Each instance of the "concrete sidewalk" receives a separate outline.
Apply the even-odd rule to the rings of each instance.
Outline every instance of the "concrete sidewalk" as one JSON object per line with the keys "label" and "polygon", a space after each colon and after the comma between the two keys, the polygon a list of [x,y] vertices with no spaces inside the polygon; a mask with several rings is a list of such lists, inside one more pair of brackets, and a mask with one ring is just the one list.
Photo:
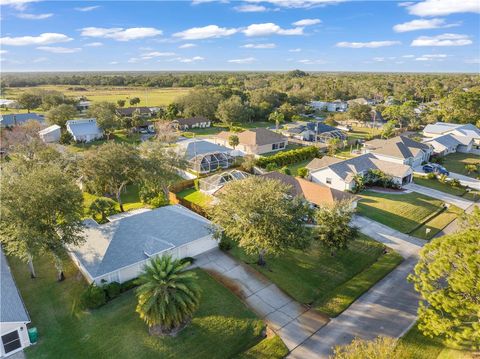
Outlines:
{"label": "concrete sidewalk", "polygon": [[404,186],[404,188],[433,198],[439,199],[445,202],[456,206],[464,210],[465,210],[474,204],[474,202],[465,199],[457,196],[453,195],[427,187],[418,185],[414,183],[410,183]]}
{"label": "concrete sidewalk", "polygon": [[220,250],[216,249],[196,257],[194,266],[199,267],[209,272],[241,298],[244,302],[266,322],[268,326],[276,332],[290,350],[294,349],[322,327],[329,321],[328,317],[322,315],[295,301],[262,275],[246,265],[237,261]]}

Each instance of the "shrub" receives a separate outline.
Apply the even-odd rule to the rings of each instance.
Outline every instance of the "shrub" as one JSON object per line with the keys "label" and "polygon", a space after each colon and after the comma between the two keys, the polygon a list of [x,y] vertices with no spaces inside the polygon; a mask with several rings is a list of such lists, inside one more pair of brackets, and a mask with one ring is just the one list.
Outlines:
{"label": "shrub", "polygon": [[426,177],[427,179],[432,180],[436,180],[437,178],[435,174],[433,173],[428,173]]}
{"label": "shrub", "polygon": [[183,264],[185,263],[192,264],[195,262],[195,258],[191,257],[185,257],[181,259],[180,258],[180,263]]}
{"label": "shrub", "polygon": [[266,170],[270,172],[270,171],[274,171],[277,167],[275,163],[269,163],[265,168]]}
{"label": "shrub", "polygon": [[162,194],[159,195],[149,201],[149,204],[154,207],[156,208],[165,206],[169,204],[169,200]]}
{"label": "shrub", "polygon": [[307,177],[308,173],[308,169],[304,167],[302,167],[297,170],[298,177],[299,175],[302,179],[303,178]]}
{"label": "shrub", "polygon": [[121,292],[124,292],[136,287],[137,286],[136,279],[136,278],[129,280],[125,282],[121,283]]}
{"label": "shrub", "polygon": [[59,142],[61,143],[59,144],[66,144],[64,145],[70,144],[73,140],[73,136],[67,131],[63,131],[61,134]]}
{"label": "shrub", "polygon": [[231,249],[232,249],[232,243],[229,239],[224,236],[221,237],[219,244],[219,249],[223,251],[227,251]]}
{"label": "shrub", "polygon": [[266,169],[269,164],[273,164],[277,167],[280,167],[318,157],[320,153],[318,148],[314,146],[309,146],[296,149],[280,152],[276,154],[269,157],[262,157],[257,160],[257,164],[261,167]]}
{"label": "shrub", "polygon": [[109,300],[116,298],[121,292],[121,284],[117,282],[112,282],[104,286],[104,289],[108,299]]}
{"label": "shrub", "polygon": [[460,180],[456,179],[452,179],[449,184],[453,187],[456,187],[457,188],[461,186]]}
{"label": "shrub", "polygon": [[194,178],[194,187],[196,191],[199,191],[199,181],[197,177],[195,180]]}
{"label": "shrub", "polygon": [[441,183],[446,183],[448,178],[449,177],[444,174],[443,174],[439,176],[438,179]]}
{"label": "shrub", "polygon": [[252,155],[248,155],[244,157],[243,156],[243,160],[240,166],[240,168],[244,171],[251,173],[253,173],[253,169],[256,164],[256,158]]}
{"label": "shrub", "polygon": [[291,175],[291,171],[287,166],[283,166],[280,170],[280,172],[286,175]]}
{"label": "shrub", "polygon": [[106,303],[106,294],[103,288],[99,287],[92,283],[81,295],[80,301],[83,307],[90,309],[94,309],[100,307]]}

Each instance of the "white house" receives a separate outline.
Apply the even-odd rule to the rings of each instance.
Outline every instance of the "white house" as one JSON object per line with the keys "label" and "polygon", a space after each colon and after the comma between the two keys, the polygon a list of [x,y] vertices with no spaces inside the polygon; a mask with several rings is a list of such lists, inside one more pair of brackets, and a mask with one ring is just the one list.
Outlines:
{"label": "white house", "polygon": [[449,134],[448,134],[430,139],[424,141],[424,143],[429,145],[433,147],[434,154],[442,156],[452,153],[458,152],[467,153],[472,152],[474,142],[473,138],[469,137],[457,136]]}
{"label": "white house", "polygon": [[59,142],[61,135],[61,127],[57,125],[52,125],[38,132],[40,138],[41,138],[43,142],[48,143],[54,143]]}
{"label": "white house", "polygon": [[150,258],[167,254],[175,258],[193,257],[217,247],[217,242],[212,236],[210,221],[180,205],[172,205],[138,213],[126,213],[118,219],[103,225],[98,225],[94,220],[89,220],[83,232],[85,242],[79,246],[70,248],[71,257],[88,281],[99,284],[103,281],[121,283],[137,277],[142,272],[143,268]]}
{"label": "white house", "polygon": [[[453,152],[469,152],[477,154],[480,154],[480,129],[471,124],[458,124],[438,122],[436,123],[427,125],[423,131],[423,136],[428,139],[424,143],[429,143],[433,146],[437,146],[435,152],[440,154],[440,153],[445,152],[444,154],[451,153],[454,146],[453,143],[454,141],[459,143]],[[448,142],[450,145],[450,151],[441,148]],[[443,137],[447,135],[451,137]],[[435,141],[430,140],[435,138]]]}
{"label": "white house", "polygon": [[371,141],[365,142],[363,152],[366,153],[372,153],[377,158],[384,161],[397,163],[415,167],[420,166],[424,162],[428,161],[433,151],[433,149],[427,144],[415,141],[405,136],[397,136],[387,140],[377,139]]}
{"label": "white house", "polygon": [[83,119],[67,120],[66,125],[67,130],[73,137],[74,141],[81,142],[88,142],[103,138],[103,131],[98,127],[96,119],[92,118],[87,119]]}
{"label": "white house", "polygon": [[86,112],[89,108],[91,104],[91,102],[89,101],[82,100],[78,102],[76,106],[77,110],[81,112]]}
{"label": "white house", "polygon": [[12,274],[2,249],[0,247],[0,332],[1,338],[0,357],[6,357],[18,352],[31,344],[28,335],[27,324],[31,322],[19,292],[17,288]]}
{"label": "white house", "polygon": [[393,181],[400,186],[411,182],[413,177],[413,171],[410,166],[393,162],[389,162],[378,159],[373,154],[367,153],[347,160],[343,160],[333,157],[326,156],[320,159],[313,159],[306,167],[309,171],[309,179],[313,182],[320,183],[341,191],[352,191],[355,187],[355,177],[358,175],[363,176],[367,174],[369,170],[379,170],[392,177]]}
{"label": "white house", "polygon": [[336,112],[343,112],[347,111],[348,107],[348,103],[344,101],[340,100],[336,100],[332,102],[322,101],[311,101],[309,105],[316,109],[321,111]]}

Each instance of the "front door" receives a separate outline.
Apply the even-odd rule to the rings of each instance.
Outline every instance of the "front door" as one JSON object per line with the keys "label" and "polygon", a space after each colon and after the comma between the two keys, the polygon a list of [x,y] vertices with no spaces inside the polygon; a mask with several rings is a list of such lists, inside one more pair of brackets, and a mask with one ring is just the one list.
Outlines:
{"label": "front door", "polygon": [[21,343],[18,332],[17,330],[14,331],[4,335],[1,337],[4,350],[5,354],[7,354],[21,348]]}

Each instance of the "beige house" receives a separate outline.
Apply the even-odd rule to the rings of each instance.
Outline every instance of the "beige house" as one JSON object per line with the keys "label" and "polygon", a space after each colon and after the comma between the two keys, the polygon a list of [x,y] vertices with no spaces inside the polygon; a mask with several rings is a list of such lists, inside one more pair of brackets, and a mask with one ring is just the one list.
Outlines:
{"label": "beige house", "polygon": [[234,148],[247,154],[260,155],[265,153],[279,151],[285,149],[288,143],[287,137],[264,128],[254,128],[256,129],[251,129],[238,133],[227,132],[225,131],[219,133],[216,137],[212,139],[213,142],[220,145],[232,148],[232,147],[229,143],[230,136],[234,135],[238,136],[239,141],[239,145]]}

